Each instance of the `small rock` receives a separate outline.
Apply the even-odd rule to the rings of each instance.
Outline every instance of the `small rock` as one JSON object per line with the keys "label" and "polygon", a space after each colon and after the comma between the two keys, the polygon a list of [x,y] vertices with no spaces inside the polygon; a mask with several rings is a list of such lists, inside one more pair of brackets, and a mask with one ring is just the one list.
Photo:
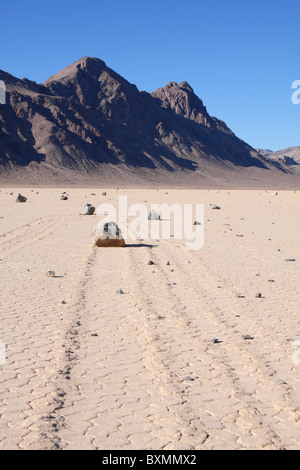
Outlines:
{"label": "small rock", "polygon": [[212,342],[214,344],[216,344],[220,342],[218,338],[213,338],[209,341]]}
{"label": "small rock", "polygon": [[61,195],[61,198],[59,199],[64,200],[68,200],[68,197],[64,195]]}
{"label": "small rock", "polygon": [[147,264],[148,265],[154,265],[155,263],[153,261],[149,260]]}
{"label": "small rock", "polygon": [[183,379],[186,381],[194,381],[195,379],[189,376],[188,376]]}
{"label": "small rock", "polygon": [[102,192],[102,195],[105,196],[106,196],[107,193],[106,192]]}
{"label": "small rock", "polygon": [[148,214],[148,220],[160,220],[160,215],[156,212],[154,210],[150,210]]}
{"label": "small rock", "polygon": [[169,260],[166,264],[166,265],[170,265],[170,264]]}
{"label": "small rock", "polygon": [[222,209],[220,207],[214,204],[210,204],[211,208],[217,210]]}
{"label": "small rock", "polygon": [[48,271],[46,275],[48,277],[55,277],[55,271]]}
{"label": "small rock", "polygon": [[283,385],[287,385],[287,382],[284,381],[280,379],[276,381],[278,383],[276,384]]}
{"label": "small rock", "polygon": [[96,209],[92,204],[87,203],[86,205],[85,203],[85,205],[80,213],[80,215],[93,215]]}
{"label": "small rock", "polygon": [[257,298],[261,298],[262,296],[262,294],[261,293],[257,293],[255,297]]}
{"label": "small rock", "polygon": [[201,222],[197,221],[196,222],[195,220],[193,225],[201,225]]}
{"label": "small rock", "polygon": [[242,339],[247,340],[253,340],[254,338],[249,335],[244,335],[243,334]]}
{"label": "small rock", "polygon": [[19,193],[16,199],[16,202],[23,203],[27,201],[27,197],[23,196],[20,194]]}
{"label": "small rock", "polygon": [[124,294],[123,290],[121,288],[117,290],[116,293],[119,294]]}
{"label": "small rock", "polygon": [[285,261],[293,262],[297,260],[293,258],[290,259],[285,259]]}

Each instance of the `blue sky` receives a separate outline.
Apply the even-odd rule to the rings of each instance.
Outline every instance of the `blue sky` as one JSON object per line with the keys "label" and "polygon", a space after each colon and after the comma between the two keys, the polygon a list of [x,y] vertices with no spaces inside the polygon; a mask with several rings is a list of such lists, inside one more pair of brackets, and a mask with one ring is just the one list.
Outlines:
{"label": "blue sky", "polygon": [[1,43],[0,68],[18,77],[43,82],[47,78],[83,56],[99,57],[109,66],[141,90],[152,91],[171,81],[187,81],[205,104],[209,113],[225,121],[236,135],[254,147],[276,150],[290,146],[300,145],[300,106],[292,103],[292,82],[300,79],[299,55],[300,33],[300,0],[273,1],[267,0],[231,0],[225,1],[179,0],[121,0],[87,0],[83,2],[66,0],[46,2],[31,0],[23,2],[18,1],[1,3],[1,20],[0,37]]}

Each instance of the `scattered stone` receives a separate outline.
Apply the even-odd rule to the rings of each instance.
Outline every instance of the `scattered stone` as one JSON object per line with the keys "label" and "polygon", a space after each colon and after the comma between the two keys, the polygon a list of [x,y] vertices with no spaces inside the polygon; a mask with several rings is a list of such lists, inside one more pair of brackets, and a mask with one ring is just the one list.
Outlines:
{"label": "scattered stone", "polygon": [[62,300],[61,304],[66,304],[66,301],[64,300]]}
{"label": "scattered stone", "polygon": [[217,210],[222,209],[220,207],[214,204],[210,204],[211,208]]}
{"label": "scattered stone", "polygon": [[244,335],[243,334],[242,339],[247,340],[253,340],[254,338],[249,335]]}
{"label": "scattered stone", "polygon": [[89,193],[93,196],[96,196],[96,193]]}
{"label": "scattered stone", "polygon": [[170,265],[170,264],[169,260],[166,264],[166,265]]}
{"label": "scattered stone", "polygon": [[293,262],[297,260],[293,258],[290,259],[285,259],[285,261]]}
{"label": "scattered stone", "polygon": [[257,298],[261,298],[262,296],[262,294],[261,293],[257,293],[255,297]]}
{"label": "scattered stone", "polygon": [[118,294],[124,294],[123,290],[122,289],[122,288],[119,289],[115,292]]}
{"label": "scattered stone", "polygon": [[103,194],[101,195],[106,196],[107,193],[105,191],[101,193]]}
{"label": "scattered stone", "polygon": [[154,210],[150,210],[148,214],[148,220],[160,220],[160,215],[156,212]]}
{"label": "scattered stone", "polygon": [[197,221],[196,222],[195,220],[193,225],[201,225],[201,222]]}
{"label": "scattered stone", "polygon": [[[23,196],[19,193],[16,199],[16,202],[21,203],[23,203],[27,201],[27,197]],[[11,194],[13,194],[12,192]]]}
{"label": "scattered stone", "polygon": [[186,381],[194,381],[195,379],[189,376],[188,376],[183,379]]}
{"label": "scattered stone", "polygon": [[276,382],[278,383],[276,384],[283,385],[287,385],[287,382],[284,381],[280,379],[279,378]]}
{"label": "scattered stone", "polygon": [[95,245],[98,247],[120,247],[125,246],[125,241],[122,235],[121,231],[118,226],[115,222],[108,222],[103,225],[101,233],[96,237],[95,241]]}
{"label": "scattered stone", "polygon": [[55,271],[48,271],[46,275],[48,277],[55,277]]}
{"label": "scattered stone", "polygon": [[93,333],[92,335],[91,333],[91,336],[96,337],[98,337],[98,334],[97,333]]}
{"label": "scattered stone", "polygon": [[153,261],[149,260],[147,264],[148,265],[154,265],[155,263]]}
{"label": "scattered stone", "polygon": [[64,195],[61,195],[61,198],[59,199],[64,200],[68,200],[68,197]]}
{"label": "scattered stone", "polygon": [[270,279],[268,279],[268,282],[276,282],[274,280]]}
{"label": "scattered stone", "polygon": [[212,342],[214,344],[220,343],[219,339],[217,338],[213,338],[209,341]]}
{"label": "scattered stone", "polygon": [[85,205],[80,213],[80,215],[93,215],[96,209],[92,204],[87,203],[86,205],[85,203]]}

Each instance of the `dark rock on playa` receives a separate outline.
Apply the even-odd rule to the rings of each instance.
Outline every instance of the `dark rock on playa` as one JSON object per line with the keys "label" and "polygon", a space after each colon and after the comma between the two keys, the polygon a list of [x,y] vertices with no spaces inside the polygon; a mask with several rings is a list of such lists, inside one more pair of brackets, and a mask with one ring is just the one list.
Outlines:
{"label": "dark rock on playa", "polygon": [[21,203],[23,203],[27,201],[27,197],[23,196],[20,194],[19,193],[16,199],[16,202]]}
{"label": "dark rock on playa", "polygon": [[85,203],[85,205],[80,213],[82,215],[93,215],[96,209],[95,208],[92,204],[87,203],[86,205]]}

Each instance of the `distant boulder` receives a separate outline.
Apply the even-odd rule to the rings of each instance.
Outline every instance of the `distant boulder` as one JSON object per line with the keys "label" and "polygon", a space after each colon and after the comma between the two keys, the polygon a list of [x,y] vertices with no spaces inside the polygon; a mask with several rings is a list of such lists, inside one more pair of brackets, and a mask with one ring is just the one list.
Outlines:
{"label": "distant boulder", "polygon": [[92,204],[87,203],[86,205],[85,203],[85,205],[80,213],[80,215],[93,215],[96,209]]}
{"label": "distant boulder", "polygon": [[27,201],[27,197],[23,196],[20,194],[19,193],[16,199],[16,203],[17,202],[23,203]]}
{"label": "distant boulder", "polygon": [[160,220],[160,216],[156,211],[152,210],[150,210],[148,214],[148,220]]}

